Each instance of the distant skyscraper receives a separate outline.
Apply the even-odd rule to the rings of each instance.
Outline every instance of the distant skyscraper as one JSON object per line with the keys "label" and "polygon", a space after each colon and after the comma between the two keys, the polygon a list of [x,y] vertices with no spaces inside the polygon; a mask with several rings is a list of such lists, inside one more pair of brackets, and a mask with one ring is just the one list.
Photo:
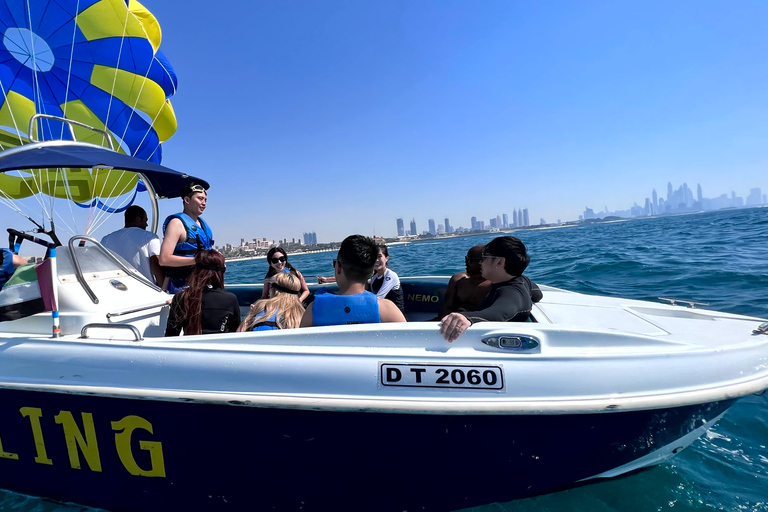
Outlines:
{"label": "distant skyscraper", "polygon": [[667,191],[667,195],[666,202],[669,203],[672,201],[673,190],[671,182],[668,182]]}
{"label": "distant skyscraper", "polygon": [[447,233],[451,233],[454,231],[452,226],[450,225],[449,218],[446,217],[444,220],[444,225],[446,234]]}
{"label": "distant skyscraper", "polygon": [[472,218],[471,216],[471,230],[474,231],[478,230],[477,225],[477,218],[473,216]]}
{"label": "distant skyscraper", "polygon": [[437,234],[437,232],[434,219],[429,219],[428,222],[428,230],[430,234],[435,235]]}
{"label": "distant skyscraper", "polygon": [[703,195],[702,188],[700,184],[698,184],[697,187],[697,201],[701,204],[703,201]]}
{"label": "distant skyscraper", "polygon": [[410,234],[413,236],[417,235],[417,230],[416,226],[415,219],[412,219],[411,223],[410,221]]}
{"label": "distant skyscraper", "polygon": [[529,213],[527,208],[525,209],[523,209],[523,225],[527,227],[530,226],[529,217]]}
{"label": "distant skyscraper", "polygon": [[397,218],[397,236],[403,236],[405,235],[404,224],[403,219],[401,218]]}
{"label": "distant skyscraper", "polygon": [[490,218],[490,220],[489,224],[490,228],[498,228],[497,221],[497,219],[495,218]]}
{"label": "distant skyscraper", "polygon": [[506,213],[502,215],[502,226],[503,228],[507,228],[509,227],[508,216]]}
{"label": "distant skyscraper", "polygon": [[761,188],[752,188],[746,200],[746,206],[756,206],[761,204],[762,197]]}
{"label": "distant skyscraper", "polygon": [[501,216],[497,214],[496,219],[496,227],[499,228],[499,229],[503,227],[502,222]]}
{"label": "distant skyscraper", "polygon": [[658,210],[658,197],[656,191],[654,187],[652,194],[652,202],[655,214]]}
{"label": "distant skyscraper", "polygon": [[303,233],[303,240],[305,245],[317,245],[317,240],[316,233],[314,232],[307,232]]}

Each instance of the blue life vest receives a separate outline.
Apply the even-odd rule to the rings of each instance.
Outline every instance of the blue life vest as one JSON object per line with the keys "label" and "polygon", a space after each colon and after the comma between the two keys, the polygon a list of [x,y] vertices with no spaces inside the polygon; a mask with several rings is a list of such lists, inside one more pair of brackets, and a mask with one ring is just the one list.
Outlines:
{"label": "blue life vest", "polygon": [[186,231],[186,241],[176,244],[173,254],[177,256],[194,257],[199,251],[213,249],[214,243],[212,232],[206,222],[199,216],[200,226],[188,215],[182,212],[168,216],[163,224],[163,233],[165,233],[167,226],[172,219],[177,218],[183,223]]}
{"label": "blue life vest", "polygon": [[13,252],[8,249],[2,249],[2,253],[0,256],[2,259],[2,265],[0,265],[0,288],[11,278],[14,273],[15,269],[13,262]]}
{"label": "blue life vest", "polygon": [[313,310],[313,326],[320,326],[371,323],[381,323],[377,296],[365,290],[362,294],[348,295],[339,295],[328,293],[319,293],[315,295]]}
{"label": "blue life vest", "polygon": [[[275,313],[264,322],[258,324],[251,330],[256,331],[263,331],[279,329],[277,322],[278,309]],[[257,319],[264,316],[264,312],[263,312],[256,316]]]}

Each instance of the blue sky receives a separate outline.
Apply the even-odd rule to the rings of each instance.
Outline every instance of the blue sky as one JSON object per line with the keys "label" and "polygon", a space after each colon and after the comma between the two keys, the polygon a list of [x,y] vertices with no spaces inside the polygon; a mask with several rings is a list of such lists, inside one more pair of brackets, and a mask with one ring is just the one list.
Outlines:
{"label": "blue sky", "polygon": [[[157,17],[164,32],[161,48],[179,75],[179,89],[172,100],[180,127],[164,148],[164,164],[207,179],[212,185],[206,215],[218,245],[261,236],[270,239],[298,237],[305,231],[315,231],[320,242],[339,240],[352,233],[395,235],[395,217],[415,218],[420,231],[426,229],[428,217],[467,227],[472,214],[483,220],[519,207],[529,208],[532,223],[577,219],[585,207],[624,209],[649,197],[654,187],[663,198],[667,184],[701,184],[706,198],[733,191],[744,197],[755,185],[768,192],[768,87],[768,3],[762,1],[590,2],[476,1],[231,1],[145,0],[144,5]],[[178,199],[161,206],[163,215],[178,209]]]}

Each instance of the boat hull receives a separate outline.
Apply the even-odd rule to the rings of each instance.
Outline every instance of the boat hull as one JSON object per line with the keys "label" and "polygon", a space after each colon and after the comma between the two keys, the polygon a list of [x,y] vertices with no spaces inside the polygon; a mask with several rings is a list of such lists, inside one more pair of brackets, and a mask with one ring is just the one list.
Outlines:
{"label": "boat hull", "polygon": [[732,404],[733,400],[663,409],[577,414],[397,414],[377,412],[254,407],[234,404],[166,401],[3,389],[0,393],[0,471],[2,488],[117,511],[216,510],[413,510],[450,510],[494,502],[502,502],[549,492],[621,467],[661,450],[675,453],[695,438],[683,442],[686,435],[707,427]]}

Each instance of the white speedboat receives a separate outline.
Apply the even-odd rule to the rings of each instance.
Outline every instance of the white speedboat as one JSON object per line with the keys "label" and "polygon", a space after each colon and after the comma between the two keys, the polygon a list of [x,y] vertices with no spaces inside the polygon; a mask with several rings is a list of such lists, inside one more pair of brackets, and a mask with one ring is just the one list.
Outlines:
{"label": "white speedboat", "polygon": [[[432,319],[439,307],[448,278],[405,278],[403,283],[408,324],[320,327],[280,331],[163,338],[169,297],[88,236],[78,236],[55,248],[56,262],[50,284],[37,283],[43,295],[50,286],[57,310],[0,322],[0,488],[118,511],[215,510],[349,510],[361,508],[380,510],[448,510],[542,494],[594,478],[610,477],[663,462],[702,435],[740,397],[768,389],[768,325],[761,319],[671,305],[580,294],[543,286],[544,299],[534,307],[531,323],[476,323],[456,343],[445,343]],[[141,173],[153,196],[171,196],[187,176],[87,144],[59,142],[34,144],[0,153],[0,170],[105,166]],[[244,309],[261,294],[259,285],[227,287],[238,295]],[[58,315],[58,335],[51,336]]]}

